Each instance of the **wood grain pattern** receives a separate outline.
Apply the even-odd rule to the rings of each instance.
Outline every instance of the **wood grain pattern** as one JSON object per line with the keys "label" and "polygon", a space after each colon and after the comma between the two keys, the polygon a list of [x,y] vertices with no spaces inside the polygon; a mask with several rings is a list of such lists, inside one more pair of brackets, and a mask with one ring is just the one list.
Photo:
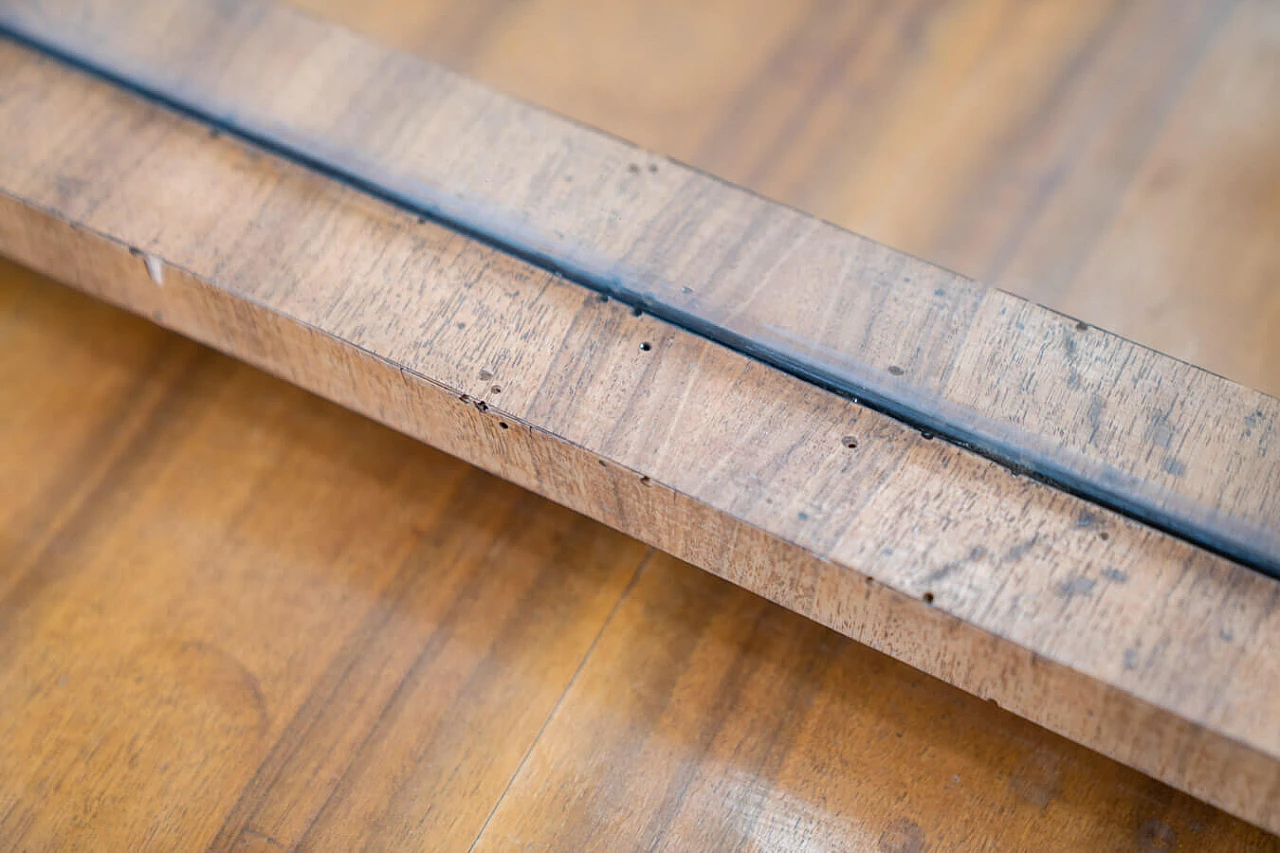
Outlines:
{"label": "wood grain pattern", "polygon": [[1280,417],[1280,401],[952,274],[476,86],[408,56],[397,55],[263,0],[211,4],[202,0],[8,0],[0,9],[2,25],[261,139],[327,163],[416,206],[683,323],[795,373],[829,384],[927,430],[946,436],[1237,559],[1280,574],[1280,458],[1268,451]]}
{"label": "wood grain pattern", "polygon": [[269,158],[14,47],[3,52],[6,112],[30,132],[4,141],[0,243],[23,260],[236,354],[704,566],[788,606],[1264,824],[1272,823],[1278,734],[1273,718],[1275,583],[1037,484],[657,321],[631,312],[297,168]]}
{"label": "wood grain pattern", "polygon": [[[1120,91],[1131,78],[1073,48],[1095,26],[1111,52],[1150,68],[1148,45],[1176,43],[1165,26],[1181,4],[1123,3],[1144,11],[1140,24],[1106,35],[1125,16],[1098,16],[1106,4],[968,2],[882,6],[894,14],[860,15],[857,3],[655,4],[646,0],[331,0],[310,5],[493,84],[800,205],[854,229],[992,281],[974,244],[954,245],[937,237],[975,215],[972,204],[959,211],[952,202],[970,187],[980,194],[985,226],[999,243],[1024,217],[1013,190],[1042,175],[1061,175],[1047,196],[1059,216],[1103,221],[1088,205],[1128,186],[1127,173],[1097,159],[1069,170],[1048,142],[1089,118],[1087,109],[1024,135],[1023,157],[1012,161],[982,147],[1025,116],[1036,130],[1050,109],[1038,109],[1038,82],[1080,69],[1055,89],[1070,92],[1095,79],[1093,91]],[[972,825],[976,847],[994,830],[1053,850],[1087,832],[1097,849],[1274,849],[1274,840],[934,682],[941,705],[922,703],[913,672],[854,645],[847,668],[852,684],[836,679],[812,694],[816,704],[836,704],[841,719],[808,728],[811,745],[789,743],[787,773],[840,825],[838,841],[873,837],[883,849],[937,848]],[[1141,254],[1132,240],[1107,238],[1088,275],[1036,298],[1089,317],[1089,310],[1071,310],[1071,300],[1096,300],[1113,329],[1271,392],[1280,390],[1280,340],[1266,332],[1276,314],[1264,260],[1275,243],[1265,175],[1274,173],[1264,66],[1257,65],[1273,29],[1273,3],[1234,4],[1228,25],[1214,39],[1207,73],[1198,74],[1150,160],[1139,149],[1143,178],[1127,198],[1122,221],[1141,230]],[[25,512],[38,483],[70,491],[70,484],[96,479],[103,441],[125,435],[130,417],[150,408],[167,363],[136,343],[158,333],[118,312],[36,282],[0,261],[0,331],[8,368],[0,382],[0,426],[22,424],[6,430],[0,491],[0,566],[8,567],[14,542],[33,542],[38,513]],[[626,684],[636,663],[652,674],[650,691],[670,691],[680,681],[655,638],[697,633],[705,610],[729,613],[721,635],[794,629],[780,608],[725,607],[740,594],[684,565],[682,588],[713,591],[702,608],[650,608],[622,641],[642,652],[611,657],[611,684]],[[682,754],[722,798],[684,806],[704,821],[733,821],[735,812],[749,810],[777,842],[801,844],[808,828],[828,825],[802,796],[760,795],[765,784],[786,785],[735,753]],[[297,393],[215,356],[203,366],[230,383],[228,400],[240,400],[238,423],[226,422],[218,464],[199,481],[215,489],[244,475],[246,451],[239,428],[277,396]],[[320,467],[370,441],[364,424],[330,407],[317,404],[308,417],[260,423],[278,447],[310,445],[317,425],[340,435],[322,449],[300,455],[301,466]],[[62,846],[90,846],[94,824],[63,819],[73,792],[129,805],[133,779],[83,777],[36,802],[30,791],[15,792],[0,773],[0,802],[26,804],[60,823]],[[1054,229],[1026,243],[1017,264],[1025,273],[999,279],[1006,287],[1054,280],[1063,264],[1079,264],[1079,246],[1062,242],[1062,263],[1052,263]],[[194,514],[183,528],[188,549],[155,561],[169,568],[175,602],[200,593],[184,575],[191,546],[202,542],[213,562],[224,545]],[[628,763],[595,762],[583,786],[643,783],[654,769],[652,748]],[[284,563],[302,582],[343,584],[358,590],[368,568],[329,572],[332,554]],[[663,743],[698,744],[703,724],[699,714],[669,715],[662,732],[634,716],[627,734],[655,733]],[[884,709],[883,737],[844,737],[850,695]],[[987,163],[905,156],[926,151],[934,138],[968,139]],[[884,127],[900,128],[893,145],[902,157],[859,170],[858,146],[878,140]],[[953,169],[954,179],[910,185],[909,193],[892,188],[913,163]],[[966,108],[925,123],[925,99],[967,92]],[[775,697],[773,690],[744,692],[735,708],[723,708],[723,727]],[[978,774],[957,787],[937,758],[970,756]],[[1124,122],[1109,119],[1093,126],[1107,145],[1132,146]],[[820,70],[855,47],[857,76],[833,80]],[[127,625],[129,599],[110,598],[112,583],[92,603]],[[229,608],[238,609],[261,599],[252,583],[225,590]],[[157,823],[193,803],[154,798],[145,805]],[[831,634],[806,635],[799,661],[828,649]],[[789,181],[798,169],[813,168],[803,199],[792,196]],[[109,702],[128,679],[104,679],[93,702]],[[277,849],[271,838],[246,830],[242,849]],[[389,831],[377,838],[399,848],[432,847]],[[1064,787],[1051,784],[1055,767],[1085,766]],[[877,190],[841,211],[831,204],[862,187]],[[750,163],[750,146],[768,145],[781,128],[792,134]],[[291,530],[278,529],[264,545],[294,549]],[[39,489],[52,516],[74,505]],[[1152,273],[1140,257],[1187,259]],[[1009,743],[1025,743],[1014,765],[997,763]],[[706,140],[707,128],[732,115],[732,131]],[[850,760],[830,762],[831,744],[859,750]],[[329,620],[341,613],[346,594],[327,595]],[[1216,259],[1212,288],[1192,269]],[[57,682],[56,668],[28,670],[33,681]],[[133,552],[148,547],[146,532],[117,545]],[[341,505],[341,496],[307,504],[312,513]],[[738,669],[746,678],[763,659],[754,653]],[[801,663],[774,661],[775,673],[792,674]],[[903,752],[879,752],[885,741],[912,744]],[[448,460],[410,443],[402,451]],[[302,483],[327,482],[329,473],[300,477]],[[1038,790],[1033,801],[1001,791]],[[212,681],[192,700],[217,696]],[[176,729],[172,746],[195,729]],[[935,789],[955,796],[924,800]]]}
{"label": "wood grain pattern", "polygon": [[[639,825],[674,847],[724,828],[722,849],[738,838],[782,849],[861,845],[880,850],[938,849],[968,842],[1047,847],[1078,841],[1108,849],[1272,850],[1276,838],[666,556],[650,557],[631,540],[197,345],[0,261],[0,433],[6,489],[0,492],[0,579],[3,585],[0,727],[0,849],[274,850],[327,848],[464,849],[484,830],[479,847],[504,849],[517,831],[530,843],[611,830],[609,847],[640,846]],[[537,786],[551,760],[590,772],[555,789]],[[585,807],[597,786],[618,791],[609,822]],[[559,790],[566,811],[541,824]],[[573,684],[550,708],[540,698]],[[6,592],[21,581],[29,592],[19,599]]]}
{"label": "wood grain pattern", "polygon": [[644,554],[639,544],[240,365],[5,267],[4,411],[24,414],[1,418],[7,473],[22,479],[24,501],[6,500],[3,571],[3,657],[0,661],[0,839],[12,849],[231,849],[240,840],[289,834],[323,840],[327,823],[358,808],[379,810],[349,824],[454,850],[472,841]]}
{"label": "wood grain pattern", "polygon": [[[790,614],[773,618],[766,603],[659,556],[652,560],[611,621],[478,841],[477,850],[603,848],[624,837],[630,850],[706,849],[919,851],[972,849],[1161,850],[1253,842],[1209,826],[1203,811],[1153,791],[1140,793],[1136,778],[1099,783],[1100,762],[1090,753],[1062,751],[1062,741],[1038,738],[1027,724]],[[875,685],[892,679],[899,688],[882,694]],[[1026,811],[1039,815],[1027,823],[1018,818]]]}
{"label": "wood grain pattern", "polygon": [[1280,253],[1275,236],[1280,191],[1280,117],[1270,108],[1280,94],[1274,63],[1280,44],[1280,7],[1268,0],[1051,0],[1031,4],[1008,0],[919,0],[915,2],[708,0],[693,7],[636,0],[526,0],[517,6],[436,0],[292,0],[295,4],[526,99],[698,167],[883,243],[1074,316],[1091,318],[1117,333],[1270,394],[1280,396],[1280,337],[1271,333],[1280,309],[1273,284]]}

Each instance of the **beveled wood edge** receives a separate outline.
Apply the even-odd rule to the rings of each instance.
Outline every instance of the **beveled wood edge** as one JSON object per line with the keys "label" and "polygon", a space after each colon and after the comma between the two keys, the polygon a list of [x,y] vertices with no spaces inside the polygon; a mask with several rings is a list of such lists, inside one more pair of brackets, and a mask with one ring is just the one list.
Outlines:
{"label": "beveled wood edge", "polygon": [[[202,0],[160,0],[122,5],[118,0],[8,0],[0,4],[0,24],[19,37],[269,147],[494,242],[504,250],[640,304],[668,320],[803,378],[834,388],[910,424],[934,432],[1062,488],[1279,577],[1280,529],[1268,516],[1280,507],[1280,463],[1267,456],[1262,438],[1221,440],[1231,427],[1220,420],[1225,412],[1280,423],[1280,401],[1089,326],[1070,345],[1081,353],[1071,365],[1042,353],[1056,350],[1058,328],[1073,329],[1075,322],[1003,292],[995,291],[594,131],[496,93],[415,58],[391,51],[275,2],[245,0],[212,5]],[[426,103],[465,104],[528,129],[517,135],[555,152],[573,149],[580,172],[607,175],[635,159],[664,165],[663,190],[631,193],[609,186],[558,193],[564,169],[524,147],[507,152],[481,132],[457,131],[459,150],[511,177],[501,182],[474,181],[475,166],[455,171],[449,157],[414,159],[414,151],[381,152],[361,131],[343,142],[307,126],[311,114],[282,115],[267,86],[224,87],[223,78],[243,78],[245,67],[267,66],[280,41],[270,34],[286,34],[306,47],[289,59],[289,74],[306,78],[309,69],[384,68],[407,91],[402,101],[382,103],[391,124],[431,123]],[[833,346],[816,314],[793,326],[761,309],[740,310],[740,293],[702,292],[738,251],[735,236],[748,232],[782,246],[792,239],[862,260],[861,289],[886,268],[901,266],[894,293],[911,306],[870,337],[896,331],[929,340],[978,341],[928,381],[877,362],[870,344]],[[1179,458],[1154,452],[1138,408],[1108,415],[1113,423],[1133,422],[1121,453],[1073,445],[1099,430],[1091,414],[1122,380],[1111,364],[1141,364],[1130,378],[1157,376],[1141,393],[1160,396],[1158,408],[1204,402],[1177,415]],[[696,246],[697,264],[676,268],[660,258],[553,222],[559,212],[588,202],[627,209],[647,229]],[[1072,399],[1059,420],[1030,425],[995,407],[1019,381],[990,380],[987,361],[1004,351],[1026,351],[1037,364],[1024,373],[1048,389],[1042,399]],[[201,49],[175,53],[143,35],[154,16],[172,23],[196,19]],[[974,319],[919,320],[933,314],[930,297],[936,286],[976,305]],[[797,280],[831,272],[801,255],[779,273]],[[841,280],[824,283],[814,305],[841,305]],[[516,208],[504,191],[528,184],[532,208]],[[698,234],[699,222],[720,217],[729,223],[712,237]],[[874,325],[874,312],[847,325]],[[1248,472],[1250,489],[1239,489],[1240,472]]]}
{"label": "beveled wood edge", "polygon": [[[0,190],[0,223],[46,235],[46,251],[24,251],[9,241],[0,248],[20,263],[235,357],[685,560],[856,640],[1273,832],[1280,832],[1280,817],[1273,805],[1280,788],[1277,758],[967,623],[939,609],[693,499],[636,470],[622,466],[493,407],[480,408],[463,393],[287,315],[228,293],[210,281]],[[838,613],[822,605],[832,600],[804,592],[834,584],[843,589],[850,574],[859,576],[862,593],[854,602],[843,598]],[[149,309],[160,292],[168,305],[186,301],[208,313],[163,312],[159,321]],[[732,536],[693,539],[681,534],[688,530],[733,530]],[[280,354],[294,348],[320,355],[301,366]],[[624,498],[612,506],[588,498],[596,489]],[[1062,705],[1062,696],[1075,696],[1074,706],[1090,708],[1084,715]],[[686,528],[665,523],[673,513],[689,519]],[[1272,780],[1261,792],[1239,780]],[[156,289],[156,269],[163,269],[164,291]],[[242,331],[233,339],[225,335],[227,327]],[[553,457],[565,465],[537,464]],[[373,375],[379,383],[356,381]],[[222,326],[215,335],[206,325]]]}

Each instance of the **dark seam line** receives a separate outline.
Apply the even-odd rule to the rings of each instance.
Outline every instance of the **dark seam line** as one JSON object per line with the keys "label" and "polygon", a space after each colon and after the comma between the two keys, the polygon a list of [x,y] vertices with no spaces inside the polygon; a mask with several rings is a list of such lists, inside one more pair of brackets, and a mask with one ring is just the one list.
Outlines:
{"label": "dark seam line", "polygon": [[693,313],[657,301],[627,287],[625,280],[613,280],[556,256],[504,237],[481,222],[470,222],[431,206],[430,201],[413,197],[284,143],[262,130],[160,92],[111,68],[0,22],[0,36],[202,124],[245,141],[273,155],[451,230],[494,250],[645,311],[666,322],[899,421],[905,425],[993,461],[1011,471],[1144,524],[1271,577],[1280,579],[1280,553],[1268,554],[1264,545],[1216,529],[1212,523],[1198,523],[1116,487],[1110,487],[1072,470],[1069,465],[1046,458],[1034,459],[1035,452],[988,434],[979,427],[969,428],[950,422],[945,416],[860,385],[822,365],[801,359]]}

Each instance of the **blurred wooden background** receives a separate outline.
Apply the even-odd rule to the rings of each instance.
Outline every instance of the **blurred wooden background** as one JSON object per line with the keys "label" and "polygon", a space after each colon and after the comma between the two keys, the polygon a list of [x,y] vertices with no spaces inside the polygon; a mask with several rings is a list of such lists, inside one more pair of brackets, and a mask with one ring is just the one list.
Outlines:
{"label": "blurred wooden background", "polygon": [[[6,264],[0,274],[0,764],[0,848],[37,849],[539,848],[998,849],[1271,849],[1278,840],[659,553],[230,360]],[[744,0],[306,0],[319,14],[893,245],[1080,317],[1274,394],[1280,391],[1280,26],[1280,4],[1255,2],[863,2]]]}

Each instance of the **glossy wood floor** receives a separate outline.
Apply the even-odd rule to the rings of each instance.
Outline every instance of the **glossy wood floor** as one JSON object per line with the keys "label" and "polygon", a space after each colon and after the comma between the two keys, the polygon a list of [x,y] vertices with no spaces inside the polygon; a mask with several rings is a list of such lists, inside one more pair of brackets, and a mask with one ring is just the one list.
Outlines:
{"label": "glossy wood floor", "polygon": [[[15,849],[516,849],[1111,849],[1271,849],[1280,843],[1227,816],[637,543],[239,364],[6,264],[0,282],[0,847]],[[1075,3],[669,3],[575,0],[316,3],[321,13],[924,256],[953,265],[1275,393],[1279,392],[1280,267],[1280,9],[1272,4]]]}

